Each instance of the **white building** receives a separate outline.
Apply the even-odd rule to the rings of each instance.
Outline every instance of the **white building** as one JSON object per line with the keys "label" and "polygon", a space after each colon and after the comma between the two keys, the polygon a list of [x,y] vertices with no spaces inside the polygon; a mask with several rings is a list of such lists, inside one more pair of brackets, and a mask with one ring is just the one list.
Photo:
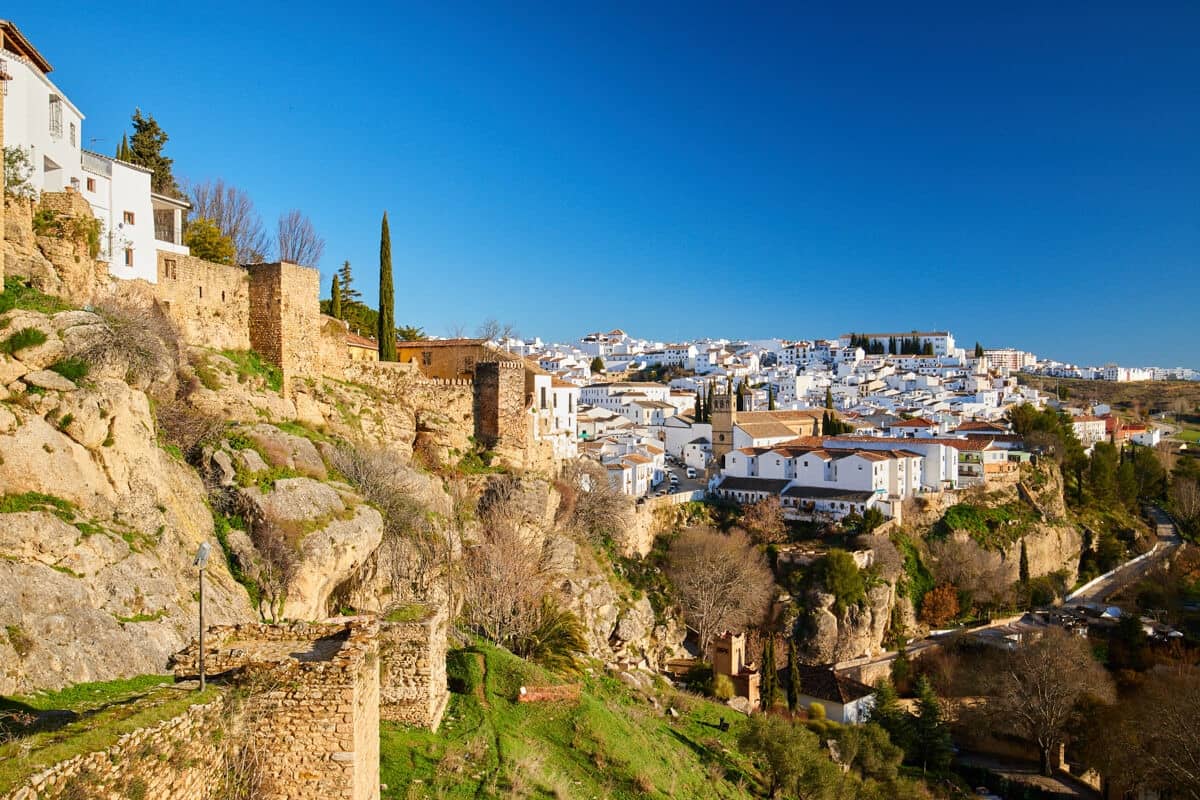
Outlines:
{"label": "white building", "polygon": [[29,180],[38,192],[76,191],[88,201],[101,226],[100,260],[107,262],[113,277],[157,281],[157,250],[187,255],[182,239],[183,217],[189,206],[188,202],[151,192],[150,170],[88,151],[81,147],[83,115],[48,77],[51,66],[10,22],[0,20],[4,44],[0,70],[10,77],[4,84],[4,146],[24,149],[34,170]]}

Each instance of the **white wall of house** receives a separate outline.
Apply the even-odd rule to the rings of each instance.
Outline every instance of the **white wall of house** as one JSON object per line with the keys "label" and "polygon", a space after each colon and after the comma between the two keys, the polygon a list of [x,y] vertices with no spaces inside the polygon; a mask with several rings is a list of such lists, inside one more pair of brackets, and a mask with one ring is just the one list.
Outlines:
{"label": "white wall of house", "polygon": [[61,191],[68,187],[80,187],[82,183],[81,150],[83,115],[45,74],[30,61],[9,51],[0,53],[12,78],[7,83],[4,105],[4,133],[6,146],[20,146],[29,154],[33,171],[31,181],[38,191]]}

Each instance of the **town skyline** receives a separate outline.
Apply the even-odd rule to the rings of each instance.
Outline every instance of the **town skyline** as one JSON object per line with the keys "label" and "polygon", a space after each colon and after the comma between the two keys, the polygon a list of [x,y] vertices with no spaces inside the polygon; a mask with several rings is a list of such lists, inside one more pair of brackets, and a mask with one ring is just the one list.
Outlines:
{"label": "town skyline", "polygon": [[[246,32],[225,32],[221,14],[176,20],[152,14],[119,20],[82,4],[70,12],[90,29],[125,34],[139,45],[112,53],[107,68],[97,70],[86,51],[59,45],[58,11],[29,9],[20,22],[32,38],[53,46],[54,77],[87,114],[85,146],[110,155],[136,106],[155,115],[171,137],[166,149],[184,179],[223,178],[249,192],[267,220],[290,207],[303,207],[329,244],[320,266],[324,285],[344,259],[352,261],[365,301],[374,303],[378,218],[390,209],[398,279],[396,320],[439,336],[489,317],[511,319],[520,330],[559,341],[616,323],[663,342],[711,335],[751,339],[872,328],[956,329],[989,346],[1020,347],[1071,362],[1197,366],[1188,298],[1196,296],[1200,237],[1186,197],[1200,171],[1191,143],[1200,127],[1185,76],[1197,66],[1183,34],[1194,11],[1157,15],[1059,11],[1026,31],[1018,19],[962,10],[940,14],[939,25],[922,32],[880,10],[864,28],[838,16],[724,16],[711,11],[674,30],[669,17],[511,17],[496,9],[472,15],[469,27],[454,11],[344,12],[332,29],[347,46],[326,49],[305,11],[279,21],[268,11],[238,9],[252,32],[266,16],[298,47],[263,54]],[[215,94],[199,69],[213,37],[241,51],[237,72],[260,76]],[[189,37],[166,35],[186,21]],[[233,67],[207,62],[228,78]]]}

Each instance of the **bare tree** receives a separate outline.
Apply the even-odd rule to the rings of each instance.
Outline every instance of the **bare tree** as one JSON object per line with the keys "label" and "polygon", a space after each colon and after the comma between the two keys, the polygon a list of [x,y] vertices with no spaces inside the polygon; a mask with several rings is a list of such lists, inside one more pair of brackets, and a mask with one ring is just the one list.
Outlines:
{"label": "bare tree", "polygon": [[961,539],[951,536],[944,540],[929,542],[929,551],[934,573],[940,583],[952,584],[966,594],[971,602],[986,606],[995,606],[1007,600],[1012,587],[1001,554],[983,549],[970,539]]}
{"label": "bare tree", "polygon": [[760,544],[779,543],[787,541],[787,526],[779,497],[772,495],[761,499],[744,507],[740,521],[741,526]]}
{"label": "bare tree", "polygon": [[1172,509],[1184,526],[1189,529],[1200,523],[1200,482],[1194,478],[1180,475],[1172,481],[1169,494]]}
{"label": "bare tree", "polygon": [[1084,751],[1085,760],[1121,789],[1169,790],[1172,797],[1200,800],[1200,672],[1191,666],[1173,674],[1154,671],[1146,675],[1144,684],[1127,702],[1111,707],[1098,721]]}
{"label": "bare tree", "polygon": [[256,578],[259,590],[258,609],[261,617],[277,623],[283,612],[289,586],[297,571],[299,559],[296,545],[283,529],[266,522],[255,524],[251,536],[261,560]]}
{"label": "bare tree", "polygon": [[563,522],[570,528],[591,542],[598,544],[619,538],[621,534],[630,524],[629,516],[633,509],[633,499],[616,490],[608,479],[605,468],[593,460],[582,458],[565,465],[560,482],[563,501],[560,507]]}
{"label": "bare tree", "polygon": [[774,588],[773,577],[764,557],[743,532],[735,530],[726,535],[710,528],[696,527],[683,531],[670,546],[666,571],[687,623],[697,634],[702,654],[706,653],[713,637],[725,630],[739,630],[756,623],[762,619]]}
{"label": "bare tree", "polygon": [[222,233],[233,241],[236,253],[236,261],[240,264],[262,263],[268,257],[271,245],[261,219],[249,195],[244,191],[218,178],[199,183],[186,184],[186,192],[192,205],[191,215],[195,218],[206,218],[214,221]]}
{"label": "bare tree", "polygon": [[99,302],[94,309],[106,324],[98,329],[95,335],[79,340],[71,355],[89,363],[93,368],[104,367],[119,370],[127,382],[146,391],[159,401],[174,395],[176,372],[181,359],[182,349],[177,330],[158,306],[152,303],[138,302],[126,297],[109,297]]}
{"label": "bare tree", "polygon": [[1052,755],[1081,717],[1082,704],[1086,701],[1111,702],[1115,696],[1112,680],[1102,666],[1094,659],[1087,641],[1058,628],[1049,628],[1037,641],[1021,646],[1015,652],[999,655],[983,664],[978,679],[986,698],[984,713],[1001,729],[1006,729],[1035,745],[1040,752],[1042,773],[1052,775]]}
{"label": "bare tree", "polygon": [[324,252],[326,242],[317,232],[310,219],[297,209],[293,209],[279,216],[278,225],[278,250],[280,260],[306,266],[317,266]]}

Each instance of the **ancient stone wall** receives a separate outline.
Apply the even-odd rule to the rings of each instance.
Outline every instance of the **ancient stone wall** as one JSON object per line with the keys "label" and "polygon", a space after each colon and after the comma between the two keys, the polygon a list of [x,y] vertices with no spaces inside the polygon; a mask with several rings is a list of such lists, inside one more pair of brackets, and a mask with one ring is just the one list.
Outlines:
{"label": "ancient stone wall", "polygon": [[397,361],[405,363],[415,362],[426,377],[445,379],[468,378],[473,377],[478,363],[496,358],[496,352],[479,339],[464,339],[460,340],[397,341]]}
{"label": "ancient stone wall", "polygon": [[444,606],[438,606],[421,619],[409,622],[381,622],[380,627],[380,647],[381,677],[379,714],[384,719],[437,730],[449,699],[446,671],[448,616]]}
{"label": "ancient stone wall", "polygon": [[229,737],[215,734],[228,726],[228,695],[222,694],[210,702],[193,706],[178,716],[123,735],[109,748],[79,755],[35,774],[4,796],[3,800],[65,800],[77,798],[153,798],[157,800],[207,800],[219,784],[230,742]]}
{"label": "ancient stone wall", "polygon": [[[213,643],[205,648],[206,671],[235,673],[234,681],[249,692],[242,704],[238,736],[268,754],[259,767],[259,787],[254,796],[266,800],[315,797],[351,800],[376,800],[379,796],[379,765],[378,732],[379,680],[378,625],[371,619],[356,619],[345,623],[269,625],[263,624],[214,627],[207,632]],[[194,644],[174,658],[177,679],[197,674],[199,646]]]}
{"label": "ancient stone wall", "polygon": [[182,255],[159,250],[157,254],[157,296],[168,314],[188,343],[220,350],[250,350],[250,280],[246,268],[219,264],[188,255]]}
{"label": "ancient stone wall", "polygon": [[248,268],[250,273],[250,306],[249,335],[252,348],[272,363],[280,367],[283,373],[285,395],[291,394],[291,385],[297,377],[320,377],[322,369],[320,336],[319,287],[319,271],[286,262],[278,263],[254,265]]}

